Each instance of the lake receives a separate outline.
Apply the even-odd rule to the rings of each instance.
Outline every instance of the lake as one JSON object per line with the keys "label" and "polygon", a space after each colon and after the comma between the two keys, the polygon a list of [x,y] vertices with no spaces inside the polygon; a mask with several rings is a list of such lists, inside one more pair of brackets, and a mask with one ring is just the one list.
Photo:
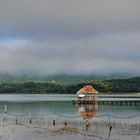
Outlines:
{"label": "lake", "polygon": [[[124,105],[116,104],[101,104],[95,103],[97,104],[81,105],[73,104],[72,101],[77,99],[75,95],[69,95],[65,94],[61,95],[57,94],[34,94],[36,95],[30,94],[21,94],[23,95],[15,94],[0,94],[0,110],[1,126],[2,132],[0,132],[1,135],[4,140],[13,139],[28,139],[26,140],[35,139],[40,139],[45,140],[46,130],[50,132],[47,139],[78,139],[85,139],[86,135],[88,140],[89,139],[104,139],[109,137],[113,139],[119,138],[120,139],[139,139],[140,133],[140,105],[130,105],[122,104]],[[124,100],[135,99],[140,101],[140,94],[133,94],[133,96],[128,94],[104,94],[99,96],[99,100],[103,100],[110,99],[116,101]],[[110,125],[112,129],[110,136],[109,131]],[[20,129],[22,130],[17,135],[17,133]],[[3,126],[6,132],[8,133],[4,133]],[[25,126],[28,126],[28,129],[25,129]],[[54,135],[54,133],[57,134],[57,138]],[[87,136],[85,133],[87,129]],[[33,132],[36,135],[32,135]],[[90,123],[87,125],[86,123]],[[70,136],[67,138],[65,137]]]}

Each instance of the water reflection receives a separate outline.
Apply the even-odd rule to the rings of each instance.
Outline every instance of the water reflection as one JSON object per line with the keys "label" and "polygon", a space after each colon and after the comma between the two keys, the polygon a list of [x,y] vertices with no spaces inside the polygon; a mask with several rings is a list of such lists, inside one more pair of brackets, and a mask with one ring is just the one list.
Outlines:
{"label": "water reflection", "polygon": [[88,104],[80,104],[76,105],[78,106],[78,114],[82,116],[84,120],[88,121],[92,120],[95,115],[96,115],[99,110],[98,106],[98,102],[94,102],[96,103]]}

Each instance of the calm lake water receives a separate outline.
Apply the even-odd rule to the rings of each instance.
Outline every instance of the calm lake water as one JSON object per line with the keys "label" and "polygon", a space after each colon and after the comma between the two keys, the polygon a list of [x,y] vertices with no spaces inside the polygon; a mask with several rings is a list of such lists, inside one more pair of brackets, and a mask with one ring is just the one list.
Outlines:
{"label": "calm lake water", "polygon": [[[71,95],[63,94],[64,95],[56,94],[48,94],[50,95],[42,94],[21,94],[23,95],[15,94],[0,94],[0,121],[1,119],[0,128],[0,140],[46,140],[46,139],[51,140],[92,140],[90,139],[98,140],[100,139],[105,140],[109,139],[130,140],[140,140],[140,105],[138,104],[127,105],[125,104],[121,105],[117,103],[112,105],[108,104],[99,104],[97,103],[93,105],[81,105],[73,104],[72,101],[77,99],[75,95]],[[129,94],[104,94],[99,96],[98,100],[102,101],[105,100],[121,101],[124,100],[140,100],[140,94],[133,94],[133,96]],[[90,125],[87,125],[87,121],[88,121]]]}
{"label": "calm lake water", "polygon": [[[42,95],[38,94],[32,95],[34,94],[21,94],[23,95],[15,94],[11,94],[13,95],[7,94],[8,95],[1,94],[0,97],[0,111],[4,111],[4,105],[7,105],[7,110],[9,113],[21,115],[25,114],[29,114],[30,111],[33,114],[47,114],[54,113],[62,115],[76,116],[78,115],[78,111],[83,109],[84,110],[85,108],[88,109],[88,106],[77,106],[76,104],[72,104],[71,100],[76,100],[76,96],[75,95],[71,95],[63,94],[64,95],[56,94],[50,94],[48,95],[44,94]],[[134,115],[140,113],[140,106],[138,105],[119,105],[115,104],[117,105],[98,105],[98,109],[96,111],[96,115],[105,114],[105,113],[119,116],[120,117],[125,117]],[[121,99],[122,94],[113,95],[114,97],[115,97],[115,101]],[[138,100],[140,97],[138,94],[134,94]],[[128,99],[130,98],[132,99],[129,94],[125,94],[126,98],[128,95]],[[106,97],[112,96],[112,95],[108,95],[107,94],[105,95],[100,95]],[[94,106],[89,106],[90,110],[92,107],[94,110]],[[101,97],[102,100],[104,98],[102,97]],[[116,99],[117,96],[119,97]],[[100,96],[99,99],[100,100]]]}

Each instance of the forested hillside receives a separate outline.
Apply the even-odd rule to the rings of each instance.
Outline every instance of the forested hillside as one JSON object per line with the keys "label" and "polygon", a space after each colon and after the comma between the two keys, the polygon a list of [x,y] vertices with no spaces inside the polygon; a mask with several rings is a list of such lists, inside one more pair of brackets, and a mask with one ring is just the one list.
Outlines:
{"label": "forested hillside", "polygon": [[104,80],[91,79],[93,78],[88,79],[80,77],[81,78],[76,77],[78,78],[71,77],[73,78],[68,77],[62,78],[57,77],[55,80],[51,79],[44,79],[44,80],[39,78],[29,79],[25,79],[23,80],[19,79],[15,79],[13,80],[11,76],[11,80],[7,79],[8,80],[0,80],[0,93],[41,93],[62,93],[75,94],[77,90],[83,86],[84,85],[90,84],[91,85],[100,92],[111,92],[109,93],[125,92],[129,93],[136,92],[140,92],[140,77],[127,78],[123,79],[114,79],[108,80],[110,79]]}

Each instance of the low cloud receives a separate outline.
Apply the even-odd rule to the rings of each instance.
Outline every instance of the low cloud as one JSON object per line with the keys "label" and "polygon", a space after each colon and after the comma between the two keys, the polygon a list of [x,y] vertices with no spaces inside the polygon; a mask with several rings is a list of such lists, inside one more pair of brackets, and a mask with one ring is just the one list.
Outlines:
{"label": "low cloud", "polygon": [[132,31],[137,30],[140,26],[140,15],[139,17],[140,10],[139,5],[140,7],[140,0],[115,0],[117,1],[108,0],[104,1],[100,0],[69,0],[71,1],[62,0],[56,1],[58,0],[23,0],[25,1],[17,0],[5,0],[0,2],[0,35],[7,37],[7,36],[12,37],[19,37],[35,39],[57,39],[82,38],[96,36],[97,34],[101,34],[105,32],[127,31],[129,30]]}
{"label": "low cloud", "polygon": [[1,70],[23,71],[23,70],[27,71],[31,71],[43,73],[47,74],[64,73],[97,73],[126,72],[132,72],[139,73],[140,63],[139,65],[140,55],[139,56],[140,48],[139,46],[140,42],[140,33],[127,33],[106,34],[88,39],[76,40],[68,40],[61,42],[62,41],[54,42],[42,42],[38,42],[30,40],[12,41],[1,42],[0,63],[2,67]]}
{"label": "low cloud", "polygon": [[117,1],[108,0],[104,1],[100,0],[72,0],[68,1],[64,0],[39,0],[41,1],[35,0],[5,0],[0,2],[0,72],[31,72],[47,74],[64,73],[81,74],[104,73],[112,73],[116,72],[123,73],[139,73],[140,63],[139,65],[140,55],[139,56],[140,49],[140,15],[139,17],[140,9],[140,0],[115,0]]}

